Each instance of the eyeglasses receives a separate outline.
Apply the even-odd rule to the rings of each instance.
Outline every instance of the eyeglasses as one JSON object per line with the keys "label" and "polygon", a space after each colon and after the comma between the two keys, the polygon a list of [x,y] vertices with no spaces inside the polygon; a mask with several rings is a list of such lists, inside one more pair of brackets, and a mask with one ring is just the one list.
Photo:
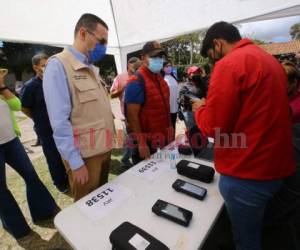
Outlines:
{"label": "eyeglasses", "polygon": [[88,30],[87,31],[88,33],[92,35],[97,39],[98,43],[102,45],[106,45],[107,44],[107,40],[104,38],[98,38],[96,34],[95,33]]}

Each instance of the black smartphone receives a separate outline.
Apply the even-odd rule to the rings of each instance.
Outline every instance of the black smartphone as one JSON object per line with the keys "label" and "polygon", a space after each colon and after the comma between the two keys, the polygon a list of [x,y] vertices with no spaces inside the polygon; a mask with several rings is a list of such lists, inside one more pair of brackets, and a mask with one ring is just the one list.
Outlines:
{"label": "black smartphone", "polygon": [[207,189],[204,188],[193,184],[180,179],[177,179],[173,184],[172,186],[176,191],[184,193],[197,199],[202,200],[203,200],[207,193]]}
{"label": "black smartphone", "polygon": [[192,212],[188,210],[178,206],[159,199],[155,203],[152,208],[152,212],[153,212],[159,216],[161,216],[174,222],[187,227],[189,224],[193,214]]}

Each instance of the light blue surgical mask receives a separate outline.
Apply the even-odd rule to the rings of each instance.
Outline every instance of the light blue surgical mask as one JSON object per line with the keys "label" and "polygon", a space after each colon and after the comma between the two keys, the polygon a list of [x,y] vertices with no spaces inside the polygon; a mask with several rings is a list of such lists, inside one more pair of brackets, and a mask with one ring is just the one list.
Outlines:
{"label": "light blue surgical mask", "polygon": [[162,58],[156,57],[154,58],[149,58],[149,63],[148,67],[151,72],[155,73],[155,74],[160,72],[163,67],[163,62],[164,62]]}
{"label": "light blue surgical mask", "polygon": [[107,50],[106,46],[105,46],[101,44],[97,43],[95,48],[93,50],[89,51],[89,59],[91,63],[94,63],[100,61],[106,54],[106,48]]}

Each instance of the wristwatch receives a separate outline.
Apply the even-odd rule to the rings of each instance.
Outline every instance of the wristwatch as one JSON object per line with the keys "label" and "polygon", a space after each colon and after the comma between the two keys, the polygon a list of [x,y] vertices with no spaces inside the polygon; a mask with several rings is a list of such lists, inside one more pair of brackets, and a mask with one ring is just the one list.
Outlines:
{"label": "wristwatch", "polygon": [[0,87],[0,92],[4,91],[5,90],[9,88],[5,86],[4,87]]}

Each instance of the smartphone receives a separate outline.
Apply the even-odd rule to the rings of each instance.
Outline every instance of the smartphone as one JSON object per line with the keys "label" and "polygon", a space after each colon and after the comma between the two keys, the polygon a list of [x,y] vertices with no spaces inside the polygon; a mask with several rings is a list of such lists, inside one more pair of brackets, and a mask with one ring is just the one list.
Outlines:
{"label": "smartphone", "polygon": [[186,227],[188,226],[192,218],[193,214],[192,212],[184,208],[178,206],[159,199],[159,201],[158,199],[154,205],[153,204],[152,210],[156,215],[161,216],[178,224],[182,225]]}
{"label": "smartphone", "polygon": [[177,179],[173,184],[172,186],[176,191],[184,193],[188,195],[197,199],[202,200],[204,199],[207,193],[207,189],[204,188],[185,181],[180,179]]}

